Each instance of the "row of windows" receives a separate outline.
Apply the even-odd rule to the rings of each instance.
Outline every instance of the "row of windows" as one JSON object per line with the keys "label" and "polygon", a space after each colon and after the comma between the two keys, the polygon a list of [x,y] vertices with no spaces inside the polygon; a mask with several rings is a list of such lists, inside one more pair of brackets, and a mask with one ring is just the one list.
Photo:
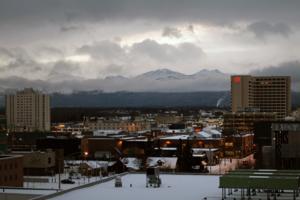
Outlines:
{"label": "row of windows", "polygon": [[16,162],[12,163],[8,163],[10,164],[6,163],[2,164],[0,162],[0,172],[2,169],[5,170],[9,169],[10,170],[18,168],[18,163]]}
{"label": "row of windows", "polygon": [[0,175],[0,183],[4,182],[4,183],[8,181],[11,181],[16,180],[14,181],[18,180],[18,175],[16,174],[12,175],[5,175],[1,177]]}
{"label": "row of windows", "polygon": [[273,104],[277,102],[280,103],[285,103],[286,101],[286,99],[280,99],[274,98],[268,97],[270,98],[265,98],[267,99],[263,98],[251,99],[251,101],[260,102],[267,102],[271,104]]}
{"label": "row of windows", "polygon": [[276,84],[264,85],[254,84],[256,85],[251,85],[251,88],[256,88],[254,89],[259,88],[286,88],[286,85],[284,84]]}

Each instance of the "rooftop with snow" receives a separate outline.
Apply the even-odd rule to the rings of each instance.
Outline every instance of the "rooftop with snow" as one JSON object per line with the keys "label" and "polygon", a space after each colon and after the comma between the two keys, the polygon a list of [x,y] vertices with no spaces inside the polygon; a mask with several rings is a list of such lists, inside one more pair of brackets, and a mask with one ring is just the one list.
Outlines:
{"label": "rooftop with snow", "polygon": [[114,199],[131,200],[135,199],[152,200],[164,200],[168,199],[177,200],[200,200],[208,196],[220,196],[222,191],[218,188],[219,176],[199,175],[161,175],[162,184],[160,188],[146,187],[146,174],[130,174],[122,177],[123,187],[117,189],[114,185],[114,180],[107,182],[83,189],[78,190],[55,197],[50,200],[80,200],[88,198],[89,200],[110,199]]}

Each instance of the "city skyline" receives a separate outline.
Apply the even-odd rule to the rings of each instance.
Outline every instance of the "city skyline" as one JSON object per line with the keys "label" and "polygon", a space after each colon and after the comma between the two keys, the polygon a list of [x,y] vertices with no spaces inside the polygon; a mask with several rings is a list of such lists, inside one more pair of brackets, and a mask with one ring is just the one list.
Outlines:
{"label": "city skyline", "polygon": [[300,173],[300,0],[77,0],[0,0],[0,199],[45,200],[118,199],[131,200],[141,198],[145,200],[162,199],[180,200],[239,199],[299,199]]}
{"label": "city skyline", "polygon": [[217,69],[227,74],[238,74],[287,75],[293,76],[294,82],[299,82],[300,73],[299,54],[300,28],[298,10],[300,3],[292,0],[284,2],[267,0],[255,2],[231,0],[227,1],[188,1],[182,2],[165,0],[161,1],[91,1],[40,1],[30,0],[22,3],[14,1],[2,0],[0,8],[1,41],[0,48],[0,81],[6,82],[19,78],[21,83],[28,81],[62,82],[72,80],[95,80],[111,76],[121,75],[131,77],[150,71],[165,68],[185,74],[192,74],[205,69],[210,70]]}

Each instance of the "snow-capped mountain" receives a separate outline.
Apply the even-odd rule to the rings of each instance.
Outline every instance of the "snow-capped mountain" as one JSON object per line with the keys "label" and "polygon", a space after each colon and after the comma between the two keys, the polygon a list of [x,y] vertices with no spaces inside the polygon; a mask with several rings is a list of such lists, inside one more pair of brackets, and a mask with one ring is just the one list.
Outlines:
{"label": "snow-capped mountain", "polygon": [[147,72],[142,74],[135,77],[137,79],[144,79],[161,80],[170,80],[168,79],[177,80],[184,79],[189,75],[187,75],[177,72],[164,68],[165,69],[160,69],[152,71]]}
{"label": "snow-capped mountain", "polygon": [[184,80],[191,79],[198,79],[209,78],[218,78],[226,76],[230,76],[229,75],[224,73],[219,70],[216,69],[212,70],[203,69],[196,73],[189,75],[188,75],[174,71],[167,69],[157,69],[159,70],[150,71],[142,74],[135,77],[137,79],[142,79],[161,80],[181,80],[186,79]]}
{"label": "snow-capped mountain", "polygon": [[203,69],[198,72],[192,75],[194,76],[197,75],[195,76],[200,75],[202,75],[200,76],[205,75],[217,75],[224,74],[224,73],[217,69],[211,70],[205,69]]}
{"label": "snow-capped mountain", "polygon": [[193,74],[188,75],[167,69],[160,69],[147,72],[134,77],[114,76],[109,76],[103,79],[85,79],[66,77],[66,79],[52,81],[44,80],[29,80],[18,77],[9,77],[0,79],[0,84],[4,90],[10,88],[21,89],[25,87],[30,87],[49,92],[54,92],[71,93],[75,91],[92,91],[115,92],[119,91],[140,92],[184,92],[207,91],[224,91],[230,89],[230,75],[217,70],[209,70],[205,69]]}

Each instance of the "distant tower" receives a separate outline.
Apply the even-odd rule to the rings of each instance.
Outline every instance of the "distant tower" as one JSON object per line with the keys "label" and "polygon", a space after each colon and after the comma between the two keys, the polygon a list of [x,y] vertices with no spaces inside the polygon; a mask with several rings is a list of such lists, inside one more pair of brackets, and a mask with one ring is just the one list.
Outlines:
{"label": "distant tower", "polygon": [[250,96],[251,78],[252,80],[251,76],[245,75],[243,76],[232,76],[231,79],[231,104],[232,112],[236,112],[240,110],[250,107]]}
{"label": "distant tower", "polygon": [[25,132],[42,131],[42,132],[46,131],[50,131],[50,99],[49,95],[43,94],[34,90],[30,88],[31,89],[25,89],[14,94],[6,95],[5,101],[6,105],[6,109],[7,127],[8,130],[14,132]]}
{"label": "distant tower", "polygon": [[249,75],[243,76],[238,75],[231,77],[231,94],[232,112],[235,112],[245,110],[249,108],[253,109],[253,108],[257,109],[261,112],[268,112],[275,113],[277,119],[282,119],[289,115],[291,111],[291,78],[288,76],[247,76]]}

